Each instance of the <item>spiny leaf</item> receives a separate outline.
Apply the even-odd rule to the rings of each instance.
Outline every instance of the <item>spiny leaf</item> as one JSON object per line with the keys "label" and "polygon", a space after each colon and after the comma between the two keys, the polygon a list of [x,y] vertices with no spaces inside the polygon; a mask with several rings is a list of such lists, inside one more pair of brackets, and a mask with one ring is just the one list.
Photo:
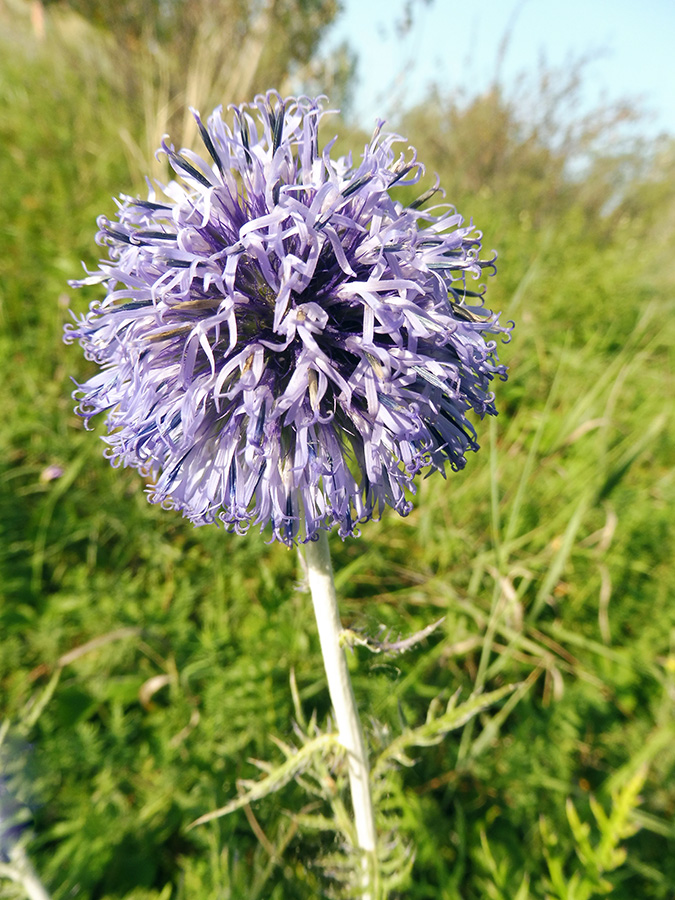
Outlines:
{"label": "spiny leaf", "polygon": [[516,689],[519,685],[508,685],[494,691],[470,698],[461,705],[456,706],[452,697],[444,714],[436,718],[429,719],[422,725],[406,731],[396,738],[380,754],[373,768],[373,778],[381,777],[383,771],[392,760],[405,757],[407,748],[429,746],[440,742],[447,733],[461,727],[479,713],[506,697]]}
{"label": "spiny leaf", "polygon": [[247,791],[220,808],[204,815],[195,820],[188,826],[188,830],[200,825],[229,814],[247,804],[251,803],[279,790],[291,781],[309,765],[313,756],[320,753],[341,748],[337,734],[324,734],[300,748],[295,754],[287,759],[279,766],[272,770],[268,776],[253,784]]}

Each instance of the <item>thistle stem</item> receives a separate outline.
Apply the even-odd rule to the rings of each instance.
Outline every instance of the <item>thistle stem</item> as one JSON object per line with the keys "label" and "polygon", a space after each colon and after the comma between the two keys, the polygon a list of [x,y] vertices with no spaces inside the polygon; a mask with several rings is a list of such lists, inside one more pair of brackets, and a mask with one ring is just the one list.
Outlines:
{"label": "thistle stem", "polygon": [[342,631],[336,594],[327,533],[321,530],[318,541],[309,541],[304,548],[308,582],[312,597],[330,695],[336,718],[340,742],[346,748],[352,802],[358,845],[363,852],[367,883],[364,900],[373,900],[372,887],[376,844],[375,821],[370,787],[368,757],[344,650],[340,640]]}

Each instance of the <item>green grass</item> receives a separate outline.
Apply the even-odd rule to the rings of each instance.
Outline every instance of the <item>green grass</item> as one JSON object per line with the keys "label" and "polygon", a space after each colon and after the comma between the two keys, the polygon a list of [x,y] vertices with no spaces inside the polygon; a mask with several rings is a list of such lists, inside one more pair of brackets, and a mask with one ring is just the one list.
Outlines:
{"label": "green grass", "polygon": [[[673,269],[667,250],[673,231],[673,146],[641,164],[613,205],[611,181],[598,175],[620,164],[598,151],[595,171],[574,183],[564,177],[560,158],[525,135],[512,110],[504,121],[511,138],[476,175],[470,147],[484,143],[486,117],[446,109],[468,150],[447,159],[429,138],[434,119],[422,110],[406,131],[464,212],[484,228],[486,245],[500,248],[499,276],[488,284],[488,302],[518,322],[512,343],[501,351],[511,370],[509,382],[497,386],[500,419],[479,425],[482,448],[461,473],[421,481],[412,516],[365,525],[361,539],[332,544],[344,621],[373,636],[381,625],[406,635],[445,615],[442,627],[413,651],[392,659],[356,646],[351,658],[355,688],[375,758],[396,736],[422,724],[433,699],[518,684],[508,696],[432,746],[409,750],[416,763],[383,774],[380,808],[400,845],[415,845],[414,873],[399,889],[411,900],[603,896],[610,885],[617,900],[672,898],[675,882],[675,577],[673,573]],[[250,807],[188,832],[191,820],[237,796],[237,779],[260,777],[250,758],[283,762],[273,737],[298,743],[290,676],[294,673],[303,714],[325,727],[328,703],[310,600],[297,586],[296,555],[253,532],[242,538],[214,528],[194,529],[174,514],[147,505],[137,473],[110,469],[72,411],[70,379],[89,371],[77,350],[60,343],[68,302],[79,311],[93,295],[70,296],[65,280],[95,261],[94,216],[113,211],[112,195],[140,188],[140,172],[130,172],[119,129],[133,133],[138,111],[121,89],[56,38],[39,48],[25,35],[0,53],[0,252],[0,570],[0,713],[8,727],[0,752],[6,789],[33,814],[29,854],[55,899],[309,898],[324,895],[343,851],[332,825],[345,773],[321,764]],[[41,477],[52,464],[64,469],[59,479]],[[0,897],[19,896],[1,880]]]}

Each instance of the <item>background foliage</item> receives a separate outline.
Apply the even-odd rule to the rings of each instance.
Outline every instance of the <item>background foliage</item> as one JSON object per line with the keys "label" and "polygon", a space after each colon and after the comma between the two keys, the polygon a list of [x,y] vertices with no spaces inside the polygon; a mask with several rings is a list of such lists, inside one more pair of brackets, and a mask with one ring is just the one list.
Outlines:
{"label": "background foliage", "polygon": [[[499,389],[500,419],[480,426],[483,448],[461,474],[421,482],[414,514],[364,526],[362,539],[332,544],[344,619],[361,637],[408,634],[445,615],[443,625],[424,643],[398,658],[354,647],[352,674],[375,754],[423,722],[432,699],[517,684],[505,700],[382,777],[380,808],[400,847],[415,845],[415,863],[399,890],[409,898],[582,898],[596,896],[666,900],[675,896],[675,578],[672,565],[673,437],[675,145],[667,139],[647,146],[624,138],[631,108],[601,109],[585,120],[572,113],[584,77],[582,66],[570,75],[547,71],[510,90],[500,85],[476,99],[432,96],[399,124],[461,212],[483,226],[486,245],[500,251],[499,275],[488,287],[489,303],[519,323],[512,344],[502,350],[513,374]],[[272,737],[300,745],[292,723],[313,713],[323,728],[329,707],[309,598],[297,582],[296,555],[252,533],[244,538],[192,526],[147,504],[136,473],[111,470],[72,412],[70,376],[84,377],[87,364],[60,341],[70,299],[65,280],[95,261],[94,220],[120,191],[143,190],[144,163],[168,123],[176,145],[190,138],[182,107],[240,100],[273,81],[295,85],[322,77],[339,99],[348,93],[349,55],[317,63],[315,50],[337,7],[320,0],[259,4],[255,15],[276,17],[271,30],[246,12],[254,5],[203,3],[205,17],[166,21],[151,37],[138,21],[109,22],[103,5],[48,8],[45,18],[18,3],[0,8],[0,397],[0,612],[1,818],[31,819],[29,853],[55,898],[313,898],[339,888],[341,842],[335,821],[343,774],[317,765],[258,803],[190,832],[187,823],[236,796],[238,779],[259,777],[251,759],[284,760]],[[224,27],[216,13],[257,57],[244,72],[235,59],[224,72],[202,29]],[[333,122],[346,144],[358,149],[364,138]],[[191,15],[188,4],[161,4],[177,17]],[[19,896],[16,886],[0,881],[0,896]],[[81,291],[71,302],[80,311],[89,299]],[[299,706],[293,707],[290,673],[297,682]]]}

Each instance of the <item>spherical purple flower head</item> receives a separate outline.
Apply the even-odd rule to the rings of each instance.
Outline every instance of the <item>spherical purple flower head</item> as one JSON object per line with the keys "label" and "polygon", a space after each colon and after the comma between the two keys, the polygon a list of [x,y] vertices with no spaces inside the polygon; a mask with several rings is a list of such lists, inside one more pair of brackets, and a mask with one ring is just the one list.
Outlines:
{"label": "spherical purple flower head", "polygon": [[400,137],[382,132],[380,123],[359,162],[330,156],[334,140],[321,150],[317,139],[323,99],[287,98],[271,92],[233,110],[231,127],[217,108],[205,127],[196,113],[206,157],[161,144],[178,178],[143,200],[122,196],[115,224],[100,217],[97,241],[108,248],[109,260],[75,286],[102,282],[107,296],[66,331],[102,369],[74,392],[87,425],[95,414],[106,412],[108,455],[114,465],[132,465],[152,480],[149,500],[180,510],[196,524],[220,522],[243,533],[251,523],[271,524],[273,537],[288,544],[308,540],[337,524],[341,536],[358,533],[358,523],[381,515],[387,504],[405,516],[410,510],[414,476],[423,469],[463,468],[466,450],[479,448],[467,412],[496,414],[489,382],[506,373],[496,356],[494,337],[511,329],[482,307],[481,292],[466,290],[467,275],[477,279],[494,260],[479,260],[480,235],[446,204],[421,212],[426,195],[406,207],[392,196],[392,187],[417,184],[424,170],[413,149],[409,158],[393,151]]}

